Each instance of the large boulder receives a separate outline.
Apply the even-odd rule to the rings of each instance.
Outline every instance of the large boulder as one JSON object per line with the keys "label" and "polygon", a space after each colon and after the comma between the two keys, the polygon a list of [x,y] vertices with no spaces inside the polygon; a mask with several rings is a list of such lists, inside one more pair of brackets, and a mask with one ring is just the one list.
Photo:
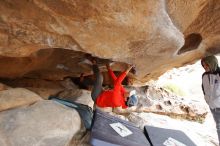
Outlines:
{"label": "large boulder", "polygon": [[176,118],[185,119],[200,122],[204,122],[209,110],[204,102],[199,102],[195,100],[190,100],[190,98],[181,96],[177,96],[177,95],[160,87],[154,86],[156,85],[151,84],[150,86],[143,87],[139,89],[138,95],[139,99],[139,105],[142,111],[145,112],[150,112],[159,114],[163,115],[167,115],[171,117]]}
{"label": "large boulder", "polygon": [[42,78],[54,80],[60,80],[68,76],[78,77],[82,73],[91,74],[91,68],[84,68],[77,63],[84,59],[84,54],[88,53],[101,59],[110,59],[116,62],[116,66],[113,67],[114,70],[120,71],[124,69],[123,64],[135,64],[137,71],[134,78],[141,82],[145,82],[156,78],[168,70],[174,67],[178,67],[195,62],[195,61],[208,54],[215,54],[219,53],[219,42],[220,38],[219,33],[220,29],[219,24],[220,13],[219,12],[220,0],[195,0],[191,1],[187,0],[158,0],[126,1],[128,0],[112,1],[88,1],[76,0],[72,1],[56,0],[52,1],[38,0],[21,0],[17,1],[9,0],[1,0],[0,3],[0,72],[0,77],[5,78],[29,77],[34,78]]}
{"label": "large boulder", "polygon": [[43,100],[45,101],[40,101],[28,107],[23,107],[11,110],[0,112],[0,145],[3,146],[35,146],[33,145],[40,146],[65,146],[69,144],[72,138],[80,129],[81,125],[81,121],[78,112],[73,109],[64,106],[58,103],[51,101]]}
{"label": "large boulder", "polygon": [[15,108],[21,106],[33,104],[33,103],[42,99],[40,96],[33,92],[24,88],[13,88],[11,89],[0,91],[0,111],[6,110],[8,109]]}
{"label": "large boulder", "polygon": [[[219,53],[219,24],[219,1],[215,0],[200,0],[190,1],[186,0],[178,1],[172,0],[168,1],[164,0],[148,0],[129,2],[125,0],[117,1],[80,1],[82,0],[68,1],[59,0],[53,1],[35,0],[31,1],[21,0],[17,1],[9,0],[2,0],[0,3],[0,39],[0,68],[0,77],[16,78],[21,76],[43,78],[57,80],[69,76],[79,76],[82,72],[91,73],[91,69],[85,69],[77,63],[83,59],[84,53],[89,53],[96,57],[113,60],[119,64],[122,63],[135,64],[137,70],[135,78],[140,81],[144,82],[157,77],[169,69],[191,63],[199,59],[208,52],[214,53]],[[117,67],[113,70],[122,70],[124,66]]]}

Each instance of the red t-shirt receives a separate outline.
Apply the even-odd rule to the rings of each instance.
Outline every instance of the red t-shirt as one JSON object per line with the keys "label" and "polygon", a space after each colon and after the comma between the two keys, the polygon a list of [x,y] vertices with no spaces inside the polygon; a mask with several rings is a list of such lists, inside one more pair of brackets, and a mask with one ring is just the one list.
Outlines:
{"label": "red t-shirt", "polygon": [[124,79],[126,76],[126,72],[121,73],[119,76],[120,77],[116,77],[112,70],[110,68],[108,71],[114,82],[114,88],[111,90],[106,90],[102,92],[99,96],[96,101],[97,106],[102,107],[118,107],[122,106],[122,108],[127,108],[126,104],[125,103],[124,94],[126,91],[122,85],[121,84]]}

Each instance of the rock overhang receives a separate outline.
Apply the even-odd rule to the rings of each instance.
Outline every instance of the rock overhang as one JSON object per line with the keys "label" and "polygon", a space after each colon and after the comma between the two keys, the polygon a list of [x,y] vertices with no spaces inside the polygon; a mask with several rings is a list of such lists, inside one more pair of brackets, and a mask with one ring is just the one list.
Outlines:
{"label": "rock overhang", "polygon": [[[54,80],[62,79],[67,76],[78,76],[83,72],[91,75],[91,69],[78,65],[79,62],[83,60],[84,54],[88,53],[100,59],[108,59],[117,63],[113,68],[115,71],[123,70],[126,64],[135,64],[137,71],[136,75],[131,76],[141,82],[145,82],[151,79],[155,79],[168,70],[174,67],[179,67],[193,62],[208,54],[216,54],[220,52],[219,45],[219,33],[220,29],[219,24],[220,16],[219,1],[170,1],[161,0],[157,1],[152,0],[136,1],[82,1],[78,0],[74,1],[65,1],[61,0],[51,1],[36,0],[6,1],[0,1],[0,41],[1,69],[0,78],[12,78],[25,77],[44,78]],[[62,64],[64,68],[58,68]]]}

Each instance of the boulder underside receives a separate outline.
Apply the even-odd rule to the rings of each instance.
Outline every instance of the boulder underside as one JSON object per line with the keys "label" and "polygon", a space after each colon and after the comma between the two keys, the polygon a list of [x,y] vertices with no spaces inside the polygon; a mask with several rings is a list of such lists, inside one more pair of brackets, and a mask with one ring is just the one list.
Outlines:
{"label": "boulder underside", "polygon": [[178,67],[193,63],[202,57],[208,54],[216,54],[220,52],[220,26],[220,1],[216,0],[197,0],[191,1],[183,0],[179,1],[173,0],[167,1],[163,0],[153,1],[155,0],[131,1],[124,0],[118,1],[85,1],[77,0],[71,1],[65,0],[22,0],[18,1],[8,0],[2,0],[0,3],[0,69],[0,78],[21,78],[21,77],[46,79],[53,80],[62,80],[65,76],[78,77],[81,73],[92,74],[90,66],[81,63],[85,58],[85,54],[90,54],[98,58],[103,66],[105,59],[114,61],[113,70],[118,71],[125,69],[127,63],[136,65],[136,74],[131,76],[139,82],[145,82],[151,79],[155,79],[163,73],[171,68]]}

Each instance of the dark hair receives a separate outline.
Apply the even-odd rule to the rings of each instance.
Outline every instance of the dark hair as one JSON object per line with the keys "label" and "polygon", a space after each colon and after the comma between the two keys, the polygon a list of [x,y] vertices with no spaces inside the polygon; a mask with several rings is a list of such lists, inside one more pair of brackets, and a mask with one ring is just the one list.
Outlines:
{"label": "dark hair", "polygon": [[209,56],[207,56],[201,59],[201,64],[204,68],[203,63],[206,63],[208,65],[211,72],[216,72],[218,69],[218,62],[217,58],[213,55]]}

